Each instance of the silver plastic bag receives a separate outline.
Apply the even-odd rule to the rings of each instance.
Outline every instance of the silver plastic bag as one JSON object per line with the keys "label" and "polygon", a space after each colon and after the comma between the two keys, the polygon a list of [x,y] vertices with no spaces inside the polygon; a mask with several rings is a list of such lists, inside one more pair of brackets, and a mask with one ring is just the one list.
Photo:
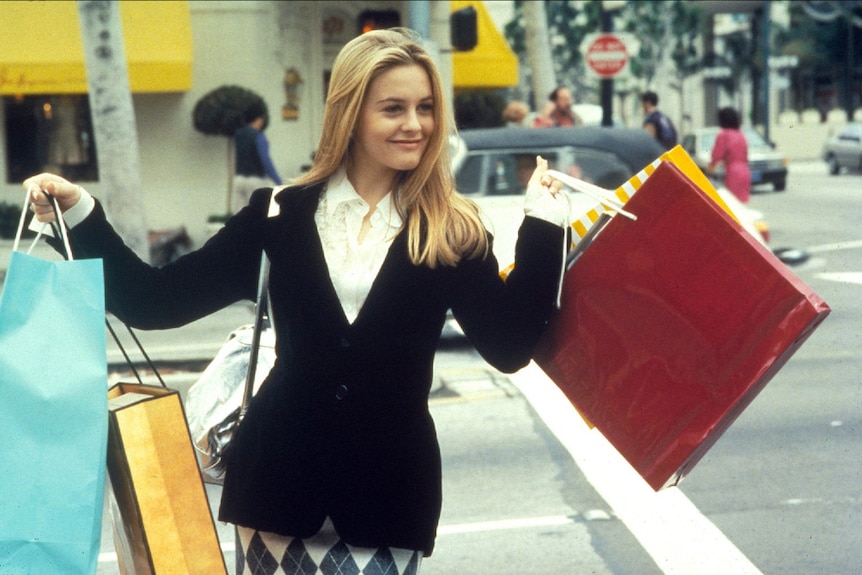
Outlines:
{"label": "silver plastic bag", "polygon": [[[189,390],[185,408],[189,427],[205,480],[212,483],[222,483],[224,471],[222,457],[241,418],[240,412],[251,354],[254,326],[249,324],[238,328],[231,333],[215,357]],[[275,334],[270,324],[261,328],[259,348],[253,387],[255,394],[275,363]]]}

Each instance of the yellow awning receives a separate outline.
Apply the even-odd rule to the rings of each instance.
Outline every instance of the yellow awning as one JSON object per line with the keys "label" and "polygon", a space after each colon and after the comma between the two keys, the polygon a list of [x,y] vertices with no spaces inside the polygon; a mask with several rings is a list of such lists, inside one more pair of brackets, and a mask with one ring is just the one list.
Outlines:
{"label": "yellow awning", "polygon": [[[30,1],[3,2],[0,23],[0,95],[51,94],[82,94],[88,92],[83,50],[76,3],[70,0],[54,1]],[[119,5],[132,92],[178,92],[191,90],[192,68],[192,42],[190,9],[187,1],[148,1],[120,0]]]}
{"label": "yellow awning", "polygon": [[453,85],[455,89],[503,88],[518,85],[518,59],[505,38],[497,28],[482,1],[451,0],[451,10],[455,11],[472,5],[477,11],[477,46],[471,51],[453,53]]}

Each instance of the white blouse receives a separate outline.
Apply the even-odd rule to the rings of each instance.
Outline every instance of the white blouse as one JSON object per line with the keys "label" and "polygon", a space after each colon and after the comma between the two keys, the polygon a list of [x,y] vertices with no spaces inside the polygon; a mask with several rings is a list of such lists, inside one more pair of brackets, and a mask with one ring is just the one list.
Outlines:
{"label": "white blouse", "polygon": [[370,214],[370,229],[360,244],[359,235],[363,220],[370,210],[369,204],[358,195],[342,169],[330,178],[322,195],[315,214],[315,220],[322,245],[331,280],[349,322],[354,323],[395,237],[402,226],[402,220],[392,202],[391,192],[384,196]]}

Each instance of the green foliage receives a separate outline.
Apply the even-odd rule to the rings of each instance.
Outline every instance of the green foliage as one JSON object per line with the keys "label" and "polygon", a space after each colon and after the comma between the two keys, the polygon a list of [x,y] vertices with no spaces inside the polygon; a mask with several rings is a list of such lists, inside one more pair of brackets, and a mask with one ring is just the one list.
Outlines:
{"label": "green foliage", "polygon": [[505,98],[496,91],[482,90],[471,90],[455,94],[454,101],[455,118],[458,129],[485,128],[504,126],[503,113],[506,103]]}
{"label": "green foliage", "polygon": [[[580,45],[586,35],[598,31],[600,26],[601,0],[573,1],[545,0],[545,5],[549,35],[552,39],[551,48],[554,70],[558,85],[564,85],[570,87],[577,101],[581,101],[583,94],[595,90],[595,84],[586,77],[586,72]],[[515,0],[515,18],[504,27],[504,33],[514,51],[522,64],[527,61],[523,9],[524,0]],[[544,94],[540,98],[544,102]]]}
{"label": "green foliage", "polygon": [[732,71],[731,76],[721,82],[722,88],[730,95],[735,94],[738,90],[744,77],[748,76],[754,65],[754,48],[752,40],[749,34],[745,32],[735,32],[724,37],[724,58],[730,66]]}
{"label": "green foliage", "polygon": [[617,18],[617,29],[630,33],[637,37],[640,43],[639,51],[630,64],[633,75],[645,79],[647,86],[651,84],[660,65],[669,59],[673,62],[677,78],[682,79],[697,72],[700,67],[701,59],[698,49],[699,38],[703,33],[706,20],[702,10],[694,4],[679,1],[645,0],[636,2],[628,2]]}
{"label": "green foliage", "polygon": [[[798,73],[820,75],[832,73],[839,74],[844,67],[848,56],[848,22],[846,17],[836,18],[830,21],[823,21],[814,18],[806,12],[800,3],[794,2],[790,4],[791,25],[789,30],[776,36],[776,44],[781,53],[798,56],[799,60]],[[853,36],[853,52],[857,55],[862,52],[862,29],[857,27]],[[854,15],[862,9],[858,2],[846,2],[839,5]]]}
{"label": "green foliage", "polygon": [[[670,60],[677,78],[681,80],[697,72],[703,63],[698,44],[705,29],[706,18],[696,2],[656,0],[631,0],[613,16],[614,31],[630,33],[640,41],[639,53],[633,55],[630,64],[631,74],[649,86],[662,62]],[[597,90],[597,83],[586,75],[584,59],[579,47],[586,36],[601,31],[602,5],[600,0],[574,1],[545,0],[546,13],[551,41],[553,63],[558,85],[570,86],[577,101],[586,101],[585,94]],[[512,48],[519,56],[522,63],[526,62],[525,31],[523,21],[523,0],[515,2],[515,18],[503,28]]]}
{"label": "green foliage", "polygon": [[232,137],[237,129],[246,124],[245,113],[253,105],[262,106],[265,113],[264,117],[268,118],[266,111],[266,105],[262,97],[254,92],[238,86],[228,85],[213,90],[201,97],[193,109],[193,124],[195,129],[205,134]]}

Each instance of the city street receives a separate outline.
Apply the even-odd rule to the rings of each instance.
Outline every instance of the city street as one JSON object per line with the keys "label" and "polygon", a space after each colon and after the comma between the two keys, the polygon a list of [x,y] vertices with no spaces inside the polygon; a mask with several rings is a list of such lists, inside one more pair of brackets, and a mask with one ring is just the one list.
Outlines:
{"label": "city street", "polygon": [[[788,247],[806,250],[810,258],[791,269],[831,305],[833,313],[678,487],[654,494],[618,462],[597,433],[586,428],[537,369],[527,369],[509,378],[492,370],[469,347],[450,343],[441,347],[435,371],[438,380],[431,404],[444,454],[444,508],[435,554],[423,563],[424,575],[590,573],[624,575],[658,573],[804,575],[813,573],[856,574],[862,562],[860,488],[862,437],[862,360],[859,349],[862,314],[862,236],[856,224],[862,175],[829,176],[819,162],[791,166],[787,192],[755,192],[751,206],[763,211],[771,226],[773,248]],[[213,336],[211,324],[200,322],[184,329],[197,357],[217,348],[223,333]],[[153,357],[176,348],[176,336],[156,332],[139,334]],[[106,521],[99,573],[119,573]],[[241,305],[222,311],[220,329],[244,322],[250,311]],[[233,573],[233,532],[228,526],[218,525],[229,568]],[[190,376],[179,372],[169,384],[185,389],[191,381]],[[209,486],[212,506],[217,506],[219,487]]]}
{"label": "city street", "polygon": [[862,355],[859,350],[862,321],[862,238],[858,222],[862,197],[862,174],[828,175],[821,161],[790,166],[787,192],[754,194],[750,205],[763,211],[772,228],[772,248],[804,248],[811,259],[791,269],[832,306],[833,312],[685,480],[680,488],[765,574],[857,574],[862,561],[862,432]]}

